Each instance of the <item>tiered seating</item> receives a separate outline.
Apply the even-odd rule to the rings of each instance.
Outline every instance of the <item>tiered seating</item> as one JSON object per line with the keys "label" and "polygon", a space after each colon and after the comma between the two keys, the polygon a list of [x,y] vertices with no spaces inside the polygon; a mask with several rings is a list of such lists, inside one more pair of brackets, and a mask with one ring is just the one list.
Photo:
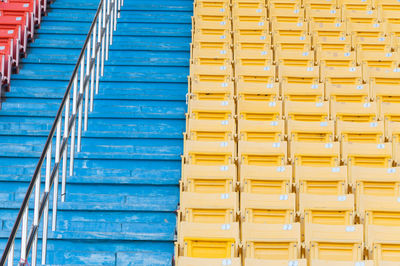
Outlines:
{"label": "tiered seating", "polygon": [[[236,191],[237,173],[235,164],[236,158],[236,114],[234,79],[232,63],[234,59],[231,48],[233,41],[231,34],[232,26],[230,1],[198,0],[194,4],[193,29],[191,53],[191,60],[189,84],[187,123],[184,145],[180,204],[177,229],[178,239],[176,246],[177,265],[241,265],[239,255],[240,236],[237,218],[239,211],[239,196]],[[243,24],[243,34],[252,34],[253,30],[244,18]]]}
{"label": "tiered seating", "polygon": [[[229,21],[229,3],[222,0],[210,1],[221,14],[213,20],[215,34],[212,45],[197,43],[196,34],[201,29],[195,29],[192,51],[191,81],[185,159],[186,164],[213,165],[203,169],[185,165],[183,171],[182,200],[187,200],[190,188],[203,192],[207,190],[229,195],[230,203],[217,203],[214,196],[202,199],[193,195],[192,202],[202,201],[203,208],[222,211],[212,219],[226,223],[241,222],[241,253],[243,265],[396,265],[400,262],[400,242],[390,231],[399,233],[400,206],[398,202],[400,179],[398,166],[400,159],[400,56],[400,3],[392,0],[231,0],[232,21]],[[214,58],[207,68],[202,66],[200,55]],[[195,4],[194,26],[205,25],[196,15],[199,4]],[[188,204],[181,202],[181,211],[193,215]],[[217,172],[219,165],[226,165],[226,173]],[[237,200],[235,181],[241,194],[239,204]],[[214,154],[211,160],[204,155],[198,160],[200,154]],[[236,211],[240,214],[236,221],[231,215]],[[212,12],[210,5],[201,12]],[[233,35],[228,37],[230,24]],[[236,165],[238,176],[233,172]],[[235,64],[230,69],[229,61]],[[225,143],[219,146],[215,142]]]}
{"label": "tiered seating", "polygon": [[19,67],[19,59],[26,56],[26,51],[27,43],[33,40],[35,28],[40,25],[42,13],[46,13],[47,0],[9,0],[0,2],[0,50],[1,60],[0,67],[2,82],[2,86],[9,90],[11,73],[18,72]]}

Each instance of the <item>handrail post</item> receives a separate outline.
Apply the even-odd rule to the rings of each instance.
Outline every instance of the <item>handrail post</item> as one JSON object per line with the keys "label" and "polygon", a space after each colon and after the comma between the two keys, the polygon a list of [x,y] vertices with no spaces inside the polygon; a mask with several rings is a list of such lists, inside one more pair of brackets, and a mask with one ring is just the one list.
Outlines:
{"label": "handrail post", "polygon": [[[68,142],[71,137],[69,172],[70,177],[74,172],[74,165],[75,145],[78,153],[81,149],[82,129],[87,130],[88,124],[88,115],[94,108],[94,90],[98,95],[100,76],[104,76],[104,63],[108,58],[109,46],[112,42],[113,31],[116,27],[116,20],[119,15],[119,10],[124,2],[120,0],[100,0],[96,13],[69,82],[38,162],[14,224],[0,260],[0,266],[13,266],[16,239],[21,229],[21,249],[20,264],[26,264],[31,252],[32,266],[38,265],[38,244],[40,223],[43,219],[42,248],[41,263],[46,264],[49,220],[50,193],[54,185],[52,208],[52,220],[51,227],[53,231],[57,229],[57,215],[59,192],[59,175],[62,170],[61,201],[65,202],[66,190],[66,181],[68,170]],[[29,218],[29,203],[32,197],[34,193],[34,200],[33,221],[28,232]],[[41,174],[43,167],[45,167],[45,190],[41,192],[42,179]],[[56,141],[55,145],[54,164],[52,164],[52,153],[54,136]],[[72,110],[70,110],[71,93],[72,95]]]}

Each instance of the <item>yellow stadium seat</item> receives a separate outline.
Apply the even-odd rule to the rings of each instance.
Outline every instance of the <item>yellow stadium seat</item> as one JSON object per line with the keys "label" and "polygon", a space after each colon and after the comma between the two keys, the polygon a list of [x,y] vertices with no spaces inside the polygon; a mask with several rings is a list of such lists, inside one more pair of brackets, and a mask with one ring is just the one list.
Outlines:
{"label": "yellow stadium seat", "polygon": [[307,232],[307,227],[312,226],[311,224],[338,225],[352,225],[354,220],[355,213],[354,208],[354,197],[352,194],[344,195],[324,195],[306,194],[300,193],[299,198],[299,211],[301,220],[304,221],[305,227]]}
{"label": "yellow stadium seat", "polygon": [[323,84],[319,83],[319,67],[304,67],[288,66],[280,65],[278,70],[280,83],[281,87],[282,96],[287,100],[291,101],[312,102],[320,102],[324,100],[324,89]]}
{"label": "yellow stadium seat", "polygon": [[396,69],[399,64],[400,58],[398,52],[388,52],[390,53],[376,51],[372,52],[366,52],[358,51],[359,58],[361,62],[363,69],[363,75],[364,79],[373,77],[375,75],[379,76],[379,72],[383,72],[385,70],[391,70]]}
{"label": "yellow stadium seat", "polygon": [[[346,38],[347,32],[346,24],[340,21],[336,21],[332,23],[330,22],[317,22],[311,21],[309,27],[310,25],[310,32],[313,36],[313,46],[316,47],[318,43],[327,43],[331,42],[339,44],[347,44],[347,45],[351,44],[351,38]],[[334,49],[336,47],[326,47],[334,50],[345,50],[342,48],[338,47]],[[350,45],[346,51],[349,51]]]}
{"label": "yellow stadium seat", "polygon": [[341,19],[341,15],[340,8],[338,11],[336,1],[332,0],[304,0],[303,3],[305,7],[306,16],[308,21],[316,23],[340,23]]}
{"label": "yellow stadium seat", "polygon": [[229,42],[217,42],[197,41],[191,44],[191,58],[207,58],[228,59],[232,60],[233,56],[232,50]]}
{"label": "yellow stadium seat", "polygon": [[290,50],[301,52],[309,52],[311,49],[311,36],[309,35],[293,36],[288,36],[275,34],[273,37],[274,41],[273,43],[276,48],[275,51],[277,52],[282,50],[283,51],[292,51]]}
{"label": "yellow stadium seat", "polygon": [[299,102],[285,101],[284,112],[286,119],[289,119],[299,121],[317,121],[321,122],[329,120],[329,104],[325,102]]}
{"label": "yellow stadium seat", "polygon": [[[380,113],[381,117],[388,123],[395,122],[400,122],[400,103],[398,102],[382,102],[380,105],[381,108]],[[393,98],[397,98],[397,95],[393,95]]]}
{"label": "yellow stadium seat", "polygon": [[337,120],[337,131],[338,138],[343,142],[348,142],[371,143],[383,143],[385,139],[384,126],[384,121],[372,122],[365,122],[361,123],[357,122],[349,122]]}
{"label": "yellow stadium seat", "polygon": [[399,21],[400,7],[399,2],[398,2],[394,0],[377,0],[375,4],[375,8],[379,11],[380,17],[379,16],[380,21],[385,21],[391,23],[395,23]]}
{"label": "yellow stadium seat", "polygon": [[385,121],[385,125],[386,135],[387,139],[393,143],[394,144],[396,144],[400,142],[400,123],[398,122]]}
{"label": "yellow stadium seat", "polygon": [[381,143],[377,144],[373,143],[342,143],[342,158],[345,163],[349,166],[379,167],[385,167],[383,168],[391,167],[392,163],[392,145],[389,143]]}
{"label": "yellow stadium seat", "polygon": [[378,115],[378,111],[377,104],[374,102],[356,103],[358,102],[331,102],[331,115],[333,119],[350,122],[373,122],[377,121]]}
{"label": "yellow stadium seat", "polygon": [[265,121],[271,121],[280,120],[282,116],[282,101],[250,101],[239,99],[237,103],[237,112],[240,119],[250,120]]}
{"label": "yellow stadium seat", "polygon": [[399,190],[400,182],[400,170],[398,167],[392,168],[376,168],[366,167],[352,166],[349,170],[349,177],[352,184],[353,192],[356,196],[356,205],[360,207],[360,198],[362,195],[369,196],[380,197],[385,196],[392,197],[396,197],[400,196]]}
{"label": "yellow stadium seat", "polygon": [[[318,260],[311,260],[310,262],[310,266],[374,266],[373,260],[372,262],[371,260],[365,261],[336,261]],[[383,266],[385,265],[380,265]]]}
{"label": "yellow stadium seat", "polygon": [[269,1],[268,2],[268,7],[270,11],[270,19],[272,15],[273,17],[273,11],[285,11],[289,13],[290,11],[295,14],[301,15],[302,11],[303,13],[305,11],[301,9],[301,0],[271,0]]}
{"label": "yellow stadium seat", "polygon": [[342,195],[347,193],[347,187],[348,181],[347,168],[346,166],[328,167],[317,167],[299,166],[295,166],[294,170],[295,180],[296,186],[299,193],[322,195]]}
{"label": "yellow stadium seat", "polygon": [[305,121],[287,120],[287,130],[288,140],[296,142],[331,142],[335,140],[334,131],[334,121],[326,121],[322,122],[314,121]]}
{"label": "yellow stadium seat", "polygon": [[[390,53],[391,51],[391,41],[389,37],[386,37],[386,29],[387,27],[385,23],[378,23],[376,20],[371,23],[351,23],[349,31],[353,32],[352,33],[352,37],[353,47],[357,47],[357,52],[376,52],[374,51]],[[357,61],[360,62],[360,60]]]}
{"label": "yellow stadium seat", "polygon": [[224,224],[196,223],[181,222],[178,231],[178,241],[175,253],[180,256],[200,258],[232,258],[237,257],[238,253],[239,239],[239,227],[238,223]]}
{"label": "yellow stadium seat", "polygon": [[[371,225],[376,226],[380,226],[384,227],[389,226],[400,226],[400,203],[399,198],[388,196],[371,196],[361,195],[357,209],[360,220],[364,225],[365,230],[367,231]],[[365,240],[368,242],[368,239]]]}
{"label": "yellow stadium seat", "polygon": [[400,103],[400,91],[399,93],[400,85],[400,77],[398,72],[398,68],[387,69],[385,68],[370,68],[368,71],[370,86],[373,92],[377,102],[381,103],[384,102],[396,103]]}
{"label": "yellow stadium seat", "polygon": [[212,28],[217,29],[231,29],[231,21],[229,16],[225,14],[226,15],[213,15],[205,14],[201,12],[197,12],[196,16],[192,16],[192,28],[195,29],[208,29]]}
{"label": "yellow stadium seat", "polygon": [[247,258],[246,257],[244,266],[262,266],[266,265],[283,266],[307,266],[307,260],[303,259],[293,260],[267,260],[261,259]]}
{"label": "yellow stadium seat", "polygon": [[220,15],[230,15],[230,1],[224,0],[196,0],[194,3],[194,15],[196,16],[199,11],[204,14],[208,14],[213,15],[211,14]]}
{"label": "yellow stadium seat", "polygon": [[215,166],[196,165],[182,164],[182,174],[181,191],[185,191],[199,193],[227,193],[234,192],[236,189],[237,178],[236,167],[234,164],[229,165]]}
{"label": "yellow stadium seat", "polygon": [[242,141],[238,141],[238,153],[239,163],[248,165],[271,166],[283,166],[287,161],[287,143],[283,141],[284,142],[264,142]]}
{"label": "yellow stadium seat", "polygon": [[203,120],[217,120],[221,121],[231,119],[235,117],[235,103],[231,100],[225,101],[203,100],[190,100],[188,104],[188,113],[190,118],[198,119]]}
{"label": "yellow stadium seat", "polygon": [[189,97],[198,100],[215,100],[217,101],[230,100],[233,98],[234,90],[234,84],[232,80],[233,77],[229,75],[217,75],[203,69],[205,71],[202,73],[196,73],[193,77],[189,77]]}
{"label": "yellow stadium seat", "polygon": [[193,59],[192,63],[190,66],[190,75],[193,77],[197,75],[203,76],[208,74],[216,76],[233,76],[233,70],[230,59],[226,59],[204,58],[196,58],[198,59]]}
{"label": "yellow stadium seat", "polygon": [[391,39],[391,42],[392,46],[394,49],[394,51],[399,52],[400,36],[400,22],[399,13],[397,12],[394,13],[392,18],[388,17],[385,17],[386,22],[387,20],[388,34]]}
{"label": "yellow stadium seat", "polygon": [[199,258],[183,257],[178,257],[176,260],[176,266],[199,266],[203,265],[212,266],[219,266],[223,265],[236,266],[241,266],[241,259],[239,258],[219,259]]}
{"label": "yellow stadium seat", "polygon": [[295,166],[304,166],[327,167],[335,167],[339,165],[340,161],[340,147],[339,143],[335,142],[326,143],[310,142],[293,142],[293,140],[290,144],[290,151],[291,161],[294,162]]}
{"label": "yellow stadium seat", "polygon": [[240,169],[241,191],[249,193],[270,194],[287,194],[291,192],[292,184],[292,166],[267,166],[247,165],[241,164]]}
{"label": "yellow stadium seat", "polygon": [[225,41],[232,42],[231,30],[230,29],[222,28],[213,28],[213,26],[209,26],[208,28],[197,28],[193,30],[192,37],[192,42],[200,41],[203,42],[205,41],[210,42],[221,42]]}
{"label": "yellow stadium seat", "polygon": [[369,258],[374,260],[377,263],[374,265],[391,266],[399,265],[400,261],[400,241],[399,237],[400,233],[400,226],[382,226],[370,225],[366,233],[366,245],[369,251]]}
{"label": "yellow stadium seat", "polygon": [[238,121],[238,134],[239,140],[245,141],[260,142],[278,142],[284,140],[284,130],[285,124],[283,120],[271,121],[256,121],[240,119]]}
{"label": "yellow stadium seat", "polygon": [[274,12],[271,18],[271,27],[273,36],[282,36],[280,37],[289,36],[296,36],[298,37],[307,35],[308,25],[304,22],[304,17],[289,11],[283,10],[278,11],[274,11]]}
{"label": "yellow stadium seat", "polygon": [[181,192],[180,205],[179,213],[180,221],[184,221],[192,223],[204,223],[223,224],[235,222],[239,209],[238,205],[239,201],[238,193],[233,192],[231,193],[205,193]]}
{"label": "yellow stadium seat", "polygon": [[235,9],[240,10],[246,11],[250,12],[250,11],[255,13],[255,14],[263,12],[261,11],[266,8],[264,1],[254,0],[233,0],[232,3],[232,9],[235,10]]}
{"label": "yellow stadium seat", "polygon": [[306,256],[309,261],[314,260],[345,261],[359,261],[363,259],[363,225],[348,225],[350,226],[335,225],[309,224],[305,229],[305,234]]}
{"label": "yellow stadium seat", "polygon": [[246,193],[241,193],[241,201],[240,205],[241,215],[241,221],[249,223],[274,224],[286,224],[293,223],[296,213],[295,211],[296,207],[296,196],[294,193],[288,194],[272,194]]}
{"label": "yellow stadium seat", "polygon": [[[239,29],[261,29],[269,31],[269,23],[267,23],[267,13],[265,8],[258,9],[254,10],[250,9],[241,9],[233,8],[233,28],[234,30]],[[258,12],[256,11],[261,11],[262,12]]]}
{"label": "yellow stadium seat", "polygon": [[327,96],[331,101],[362,102],[369,100],[369,96],[368,85],[363,85],[362,70],[360,66],[357,66],[354,53],[330,52],[325,52],[319,57],[321,66],[321,78],[325,83],[325,88]]}
{"label": "yellow stadium seat", "polygon": [[362,10],[370,10],[373,6],[373,0],[338,0],[338,5],[343,7],[347,10],[357,10],[355,11]]}
{"label": "yellow stadium seat", "polygon": [[236,128],[234,119],[221,120],[223,121],[215,120],[201,120],[188,118],[187,122],[187,126],[186,139],[192,140],[205,141],[225,141],[234,140],[236,133]]}
{"label": "yellow stadium seat", "polygon": [[[279,87],[275,80],[275,66],[272,65],[272,57],[262,57],[256,52],[247,52],[241,51],[236,59],[236,72],[235,70],[237,89],[237,93],[240,98],[244,100],[266,100],[271,101],[279,99]],[[272,51],[268,54],[272,55]]]}
{"label": "yellow stadium seat", "polygon": [[234,160],[236,156],[235,146],[236,146],[234,141],[221,141],[223,142],[215,141],[198,141],[186,140],[184,143],[184,150],[185,162],[189,164],[206,165],[224,165],[231,164]]}
{"label": "yellow stadium seat", "polygon": [[277,51],[275,55],[275,59],[276,63],[280,66],[304,67],[314,67],[314,53],[312,52],[292,51],[288,50],[290,51]]}
{"label": "yellow stadium seat", "polygon": [[274,260],[289,260],[298,259],[300,255],[301,238],[300,229],[300,223],[286,224],[270,224],[266,227],[264,224],[250,223],[244,222],[242,225],[242,238],[243,252],[246,258],[250,258]]}

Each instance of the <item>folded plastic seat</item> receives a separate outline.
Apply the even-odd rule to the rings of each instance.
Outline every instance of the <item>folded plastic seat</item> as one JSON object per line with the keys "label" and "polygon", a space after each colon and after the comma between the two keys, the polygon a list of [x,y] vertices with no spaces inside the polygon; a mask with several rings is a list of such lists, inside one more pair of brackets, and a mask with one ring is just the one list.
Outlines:
{"label": "folded plastic seat", "polygon": [[4,45],[8,45],[9,44],[8,40],[12,40],[13,45],[12,48],[12,55],[11,53],[12,59],[12,65],[16,67],[18,70],[20,55],[20,46],[21,48],[18,31],[13,30],[0,30],[0,42],[4,44]]}
{"label": "folded plastic seat", "polygon": [[283,120],[269,121],[256,121],[252,120],[238,119],[238,139],[243,141],[262,142],[276,142],[283,141],[285,136],[284,131],[285,124]]}
{"label": "folded plastic seat", "polygon": [[339,165],[340,161],[340,144],[336,142],[326,142],[328,143],[320,142],[290,142],[290,157],[295,166],[302,166],[325,167],[335,167]]}
{"label": "folded plastic seat", "polygon": [[275,61],[278,66],[305,67],[314,67],[315,63],[314,57],[314,53],[311,51],[306,52],[293,50],[295,51],[288,50],[290,51],[277,51],[275,54]]}
{"label": "folded plastic seat", "polygon": [[400,259],[400,241],[399,237],[400,233],[400,226],[388,226],[370,225],[366,233],[366,246],[368,250],[368,257],[374,261],[376,265],[388,266],[392,266],[399,265]]}
{"label": "folded plastic seat", "polygon": [[4,2],[7,7],[12,10],[21,10],[28,11],[34,15],[35,21],[34,19],[35,24],[40,24],[41,22],[42,13],[46,14],[47,10],[47,0],[5,0]]}
{"label": "folded plastic seat", "polygon": [[[358,214],[360,218],[360,222],[364,225],[365,230],[368,231],[370,227],[399,227],[400,223],[400,203],[397,197],[389,196],[382,196],[360,195],[359,203],[357,207]],[[368,233],[366,236],[366,242],[368,242]]]}
{"label": "folded plastic seat", "polygon": [[346,24],[337,19],[336,21],[332,22],[320,22],[310,21],[309,26],[309,31],[313,38],[313,42],[312,44],[314,48],[318,48],[317,52],[317,56],[319,55],[318,52],[325,51],[337,51],[350,52],[351,46],[351,37],[347,37],[347,31]]}
{"label": "folded plastic seat", "polygon": [[244,222],[242,225],[242,237],[243,253],[246,258],[264,259],[271,260],[297,260],[300,256],[301,240],[300,225],[299,223],[285,224],[270,224],[266,226],[260,223],[250,223]]}
{"label": "folded plastic seat", "polygon": [[182,172],[181,191],[193,192],[198,193],[230,193],[235,191],[237,183],[237,178],[236,165],[232,164],[228,165],[206,166],[207,165],[196,165],[182,164]]}
{"label": "folded plastic seat", "polygon": [[345,163],[347,163],[348,167],[356,166],[371,167],[378,167],[387,168],[392,166],[393,157],[392,154],[392,145],[389,143],[342,143],[342,158]]}
{"label": "folded plastic seat", "polygon": [[241,164],[239,172],[240,177],[241,191],[247,193],[270,194],[287,194],[291,192],[292,186],[292,166],[267,166],[251,165]]}
{"label": "folded plastic seat", "polygon": [[201,57],[205,58],[209,57],[227,59],[233,60],[233,55],[231,47],[231,43],[226,41],[211,42],[205,41],[196,41],[191,44],[190,58],[201,58]]}
{"label": "folded plastic seat", "polygon": [[197,266],[201,265],[214,266],[228,265],[233,266],[241,266],[241,258],[218,259],[202,258],[198,258],[186,257],[180,256],[182,257],[177,257],[176,262],[176,266]]}
{"label": "folded plastic seat", "polygon": [[330,0],[304,0],[303,4],[305,8],[306,17],[308,21],[316,23],[339,23],[341,19],[341,9],[338,10],[336,1]]}
{"label": "folded plastic seat", "polygon": [[27,37],[27,33],[26,26],[27,28],[26,22],[27,22],[25,18],[23,17],[16,17],[0,16],[0,30],[12,30],[19,33],[19,38],[21,45],[21,51],[24,55],[26,53]]}
{"label": "folded plastic seat", "polygon": [[400,182],[400,170],[398,167],[380,168],[362,167],[358,166],[354,166],[349,169],[349,179],[352,185],[353,193],[356,197],[356,205],[360,207],[360,200],[361,196],[386,197],[384,196],[396,198],[400,196],[400,190],[399,192]]}
{"label": "folded plastic seat", "polygon": [[255,101],[245,100],[240,99],[237,103],[237,111],[239,119],[251,120],[264,121],[273,121],[280,120],[282,116],[282,101],[261,101],[253,100]]}
{"label": "folded plastic seat", "polygon": [[0,16],[23,17],[25,17],[27,21],[28,38],[34,39],[35,23],[40,25],[40,17],[38,18],[35,16],[37,15],[34,11],[36,7],[34,6],[35,1],[31,1],[31,3],[3,3],[5,2],[0,3]]}
{"label": "folded plastic seat", "polygon": [[371,122],[349,122],[337,120],[336,129],[337,135],[339,140],[343,142],[364,143],[384,143],[385,139],[385,130],[383,121]]}
{"label": "folded plastic seat", "polygon": [[187,130],[185,134],[185,139],[201,141],[225,141],[234,140],[236,133],[236,124],[233,119],[221,120],[209,120],[205,119],[205,120],[189,118],[187,120]]}
{"label": "folded plastic seat", "polygon": [[13,60],[13,56],[14,40],[10,38],[4,39],[0,39],[0,54],[2,62],[1,63],[1,72],[3,84],[10,84],[11,79],[10,79],[12,71]]}
{"label": "folded plastic seat", "polygon": [[189,164],[206,165],[225,165],[232,164],[236,156],[236,149],[234,141],[198,141],[186,140],[184,143],[184,152],[185,162]]}
{"label": "folded plastic seat", "polygon": [[307,266],[307,261],[306,259],[288,260],[277,260],[259,259],[249,258],[245,258],[245,266],[262,266],[266,265],[283,266]]}
{"label": "folded plastic seat", "polygon": [[[355,262],[363,259],[363,253],[364,249],[363,244],[363,225],[337,225],[315,224],[311,224],[305,228],[305,236],[306,256],[309,261],[316,260],[339,261]],[[341,264],[332,264],[336,266]]]}
{"label": "folded plastic seat", "polygon": [[[232,101],[234,94],[234,85],[233,78],[232,74],[225,70],[222,70],[214,72],[208,71],[206,67],[200,67],[192,70],[192,76],[189,76],[189,93],[188,97],[191,101],[189,101],[189,106],[192,101],[200,100],[205,101],[218,101],[221,106],[229,106],[233,103]],[[225,118],[220,120],[227,119]]]}
{"label": "folded plastic seat", "polygon": [[325,102],[301,102],[285,101],[284,110],[284,114],[285,118],[298,121],[313,121],[324,122],[329,120],[329,103]]}
{"label": "folded plastic seat", "polygon": [[374,102],[366,102],[362,103],[356,102],[331,102],[331,113],[332,119],[350,122],[376,122],[378,119],[378,105]]}
{"label": "folded plastic seat", "polygon": [[[374,266],[374,262],[371,260],[350,261],[338,261],[320,260],[311,260],[310,262],[310,266]],[[385,265],[388,266],[390,265]]]}
{"label": "folded plastic seat", "polygon": [[357,66],[355,52],[339,52],[327,51],[320,55],[319,59],[320,61],[320,76],[325,85],[326,98],[331,101],[348,102],[364,102],[370,100],[369,84],[364,84],[362,76],[362,70],[361,66]]}
{"label": "folded plastic seat", "polygon": [[325,121],[321,122],[317,121],[305,121],[287,120],[287,136],[289,141],[296,142],[331,142],[335,140],[334,129],[335,131],[334,125],[334,121]]}
{"label": "folded plastic seat", "polygon": [[203,223],[195,223],[181,222],[178,231],[178,240],[176,244],[175,255],[179,256],[199,258],[232,259],[238,256],[238,247],[240,242],[239,237],[239,227],[238,223],[223,224]]}
{"label": "folded plastic seat", "polygon": [[242,141],[238,141],[238,153],[239,163],[248,165],[271,166],[282,166],[286,164],[287,160],[287,143],[283,141],[281,142],[264,142]]}
{"label": "folded plastic seat", "polygon": [[399,53],[395,52],[363,51],[358,51],[360,61],[362,65],[363,71],[363,76],[365,81],[370,82],[367,80],[375,77],[379,77],[379,73],[388,70],[392,70],[398,67],[400,61],[400,57]]}
{"label": "folded plastic seat", "polygon": [[231,29],[221,28],[215,28],[212,26],[207,27],[209,28],[197,28],[192,30],[192,42],[200,41],[205,42],[203,41],[212,42],[216,42],[225,41],[232,43]]}
{"label": "folded plastic seat", "polygon": [[180,199],[180,206],[178,214],[179,218],[178,220],[193,223],[203,223],[228,224],[236,221],[239,209],[239,194],[234,192],[228,193],[206,193],[186,192],[182,192]]}
{"label": "folded plastic seat", "polygon": [[307,232],[307,227],[312,227],[313,224],[334,225],[352,225],[354,221],[355,214],[354,205],[354,197],[352,194],[334,195],[330,195],[308,194],[300,193],[299,198],[299,210],[300,218],[303,222]]}
{"label": "folded plastic seat", "polygon": [[296,196],[294,193],[286,194],[270,194],[250,193],[242,192],[241,195],[241,202],[240,206],[241,214],[241,221],[249,223],[274,224],[288,224],[293,223],[296,213]]}
{"label": "folded plastic seat", "polygon": [[199,12],[199,14],[220,15],[225,15],[230,16],[230,1],[228,0],[197,0],[194,2],[194,6],[193,11],[195,17]]}
{"label": "folded plastic seat", "polygon": [[275,80],[275,67],[271,63],[272,58],[270,59],[261,58],[257,56],[249,56],[251,55],[237,58],[235,68],[235,76],[237,95],[240,100],[249,101],[253,100],[256,101],[275,101],[280,98],[279,85]]}
{"label": "folded plastic seat", "polygon": [[348,181],[347,166],[324,167],[298,166],[294,166],[294,175],[295,179],[296,189],[299,193],[305,194],[324,195],[334,195],[338,196],[343,195],[347,193]]}
{"label": "folded plastic seat", "polygon": [[324,89],[323,84],[319,83],[319,71],[318,67],[306,67],[288,66],[280,65],[278,70],[281,89],[282,95],[285,101],[289,101],[314,102],[320,102],[324,100]]}

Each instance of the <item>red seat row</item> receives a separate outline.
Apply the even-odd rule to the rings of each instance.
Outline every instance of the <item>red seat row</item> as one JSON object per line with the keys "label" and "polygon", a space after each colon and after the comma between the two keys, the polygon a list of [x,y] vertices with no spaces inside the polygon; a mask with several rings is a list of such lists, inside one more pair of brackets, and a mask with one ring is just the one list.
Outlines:
{"label": "red seat row", "polygon": [[41,16],[46,13],[47,7],[47,0],[3,0],[0,3],[0,56],[1,60],[0,65],[1,79],[2,85],[8,92],[10,88],[10,79],[12,72],[18,72],[19,66],[19,57],[26,57],[26,51],[27,43],[33,40],[35,28],[39,26],[41,21]]}

